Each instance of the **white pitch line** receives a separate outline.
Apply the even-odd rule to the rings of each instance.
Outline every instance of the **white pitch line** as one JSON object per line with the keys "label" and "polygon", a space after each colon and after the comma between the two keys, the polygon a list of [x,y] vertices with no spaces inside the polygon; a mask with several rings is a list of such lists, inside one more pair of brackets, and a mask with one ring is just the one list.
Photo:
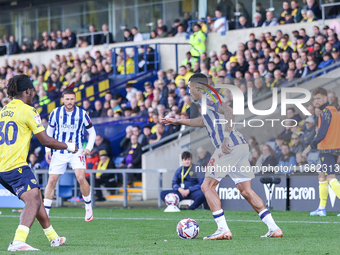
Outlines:
{"label": "white pitch line", "polygon": [[[124,217],[120,218],[108,217],[94,217],[94,219],[105,220],[138,220],[159,221],[177,221],[180,219],[160,218],[128,218]],[[275,222],[282,223],[289,223],[296,224],[294,223],[307,224],[340,224],[340,221],[336,222],[332,222],[312,221],[277,221]],[[68,217],[64,216],[52,216],[49,218],[56,219],[84,219],[84,217],[76,217],[72,216]],[[228,222],[245,222],[262,223],[262,221],[258,220],[239,220],[227,219]],[[7,218],[17,218],[21,216],[19,215],[0,215],[0,217]],[[199,221],[213,221],[213,219],[197,219],[197,218],[194,220]]]}

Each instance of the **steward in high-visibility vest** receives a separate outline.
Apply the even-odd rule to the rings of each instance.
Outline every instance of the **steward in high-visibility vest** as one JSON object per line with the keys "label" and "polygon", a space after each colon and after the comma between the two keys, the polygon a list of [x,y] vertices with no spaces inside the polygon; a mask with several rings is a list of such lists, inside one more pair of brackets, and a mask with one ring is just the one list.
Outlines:
{"label": "steward in high-visibility vest", "polygon": [[193,28],[194,32],[190,37],[189,43],[192,47],[190,51],[190,52],[193,58],[194,57],[198,58],[206,49],[205,41],[206,39],[206,35],[202,32],[201,27],[199,24],[195,24]]}

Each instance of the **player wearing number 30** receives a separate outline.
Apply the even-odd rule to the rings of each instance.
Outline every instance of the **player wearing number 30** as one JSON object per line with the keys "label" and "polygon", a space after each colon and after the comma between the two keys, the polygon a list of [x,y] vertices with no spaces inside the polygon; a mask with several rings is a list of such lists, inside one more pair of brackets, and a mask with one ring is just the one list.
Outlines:
{"label": "player wearing number 30", "polygon": [[23,201],[25,205],[20,217],[20,222],[15,234],[14,241],[8,246],[8,251],[34,251],[39,250],[27,244],[26,240],[31,227],[36,217],[39,222],[52,246],[60,246],[66,242],[66,237],[59,237],[53,228],[43,206],[41,193],[36,179],[32,171],[26,161],[32,135],[32,131],[44,147],[45,146],[55,149],[64,150],[76,153],[78,149],[74,143],[62,143],[48,136],[41,122],[40,116],[34,108],[30,106],[35,95],[35,91],[31,79],[26,75],[16,75],[8,81],[8,94],[13,100],[0,110],[0,182],[4,187]]}
{"label": "player wearing number 30", "polygon": [[[47,147],[46,152],[46,159],[48,163],[50,163],[48,183],[46,187],[44,203],[45,209],[48,215],[52,204],[52,200],[54,196],[55,187],[60,175],[65,174],[68,162],[75,172],[85,204],[85,211],[86,209],[85,220],[88,222],[93,220],[93,213],[91,203],[90,187],[85,177],[85,171],[86,167],[85,156],[90,154],[95,142],[96,133],[89,117],[86,112],[75,105],[76,99],[75,93],[71,90],[65,90],[62,94],[62,101],[64,105],[53,110],[50,115],[47,131],[48,135],[55,138],[60,142],[71,141],[78,145],[79,151],[73,155],[64,150],[53,150],[53,155],[51,158],[51,152]],[[82,149],[82,145],[84,140],[84,127],[89,134],[89,140],[86,148]]]}

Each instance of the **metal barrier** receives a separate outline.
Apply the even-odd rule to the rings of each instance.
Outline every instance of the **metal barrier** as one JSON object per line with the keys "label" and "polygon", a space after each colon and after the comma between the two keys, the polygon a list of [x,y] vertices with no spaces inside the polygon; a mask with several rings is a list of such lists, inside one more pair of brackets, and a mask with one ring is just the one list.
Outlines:
{"label": "metal barrier", "polygon": [[[127,73],[126,60],[126,48],[132,48],[134,53],[133,57],[134,65],[134,70],[133,75],[143,72],[149,71],[148,65],[154,66],[150,69],[154,69],[157,70],[161,69],[161,62],[160,47],[163,45],[172,45],[175,47],[176,69],[177,74],[179,66],[178,55],[178,45],[190,45],[187,43],[153,43],[149,44],[140,44],[128,46],[120,47],[115,47],[111,49],[112,65],[114,72],[113,74],[115,78],[119,75],[119,77],[126,78],[127,76],[126,71]],[[123,50],[123,56],[122,54],[124,65],[124,74],[119,74],[117,70],[117,58],[119,55],[117,51]],[[142,57],[145,62],[142,70],[139,73],[139,67],[138,65],[140,61],[139,57]],[[154,53],[147,54],[147,47],[151,45],[155,45]],[[143,54],[135,54],[141,46],[145,49]],[[154,60],[149,62],[148,57],[149,55],[152,55]],[[195,47],[191,45],[192,48],[198,52],[199,52]],[[200,58],[197,59],[200,61]]]}
{"label": "metal barrier", "polygon": [[329,7],[336,6],[340,5],[340,2],[336,2],[338,3],[331,3],[325,4],[321,4],[322,19],[322,23],[323,25],[326,18],[325,17],[325,7]]}
{"label": "metal barrier", "polygon": [[6,49],[6,54],[4,55],[7,59],[9,55],[9,43],[2,43],[4,44],[0,44],[0,47],[4,47],[5,45]]}
{"label": "metal barrier", "polygon": [[[194,24],[198,22],[205,22],[207,27],[207,33],[204,33],[207,35],[209,32],[209,27],[208,22],[211,21],[219,19],[219,18],[205,18],[205,19],[189,20],[188,23],[188,27],[190,27],[190,31],[191,31],[191,27],[193,23]],[[224,16],[220,17],[221,18],[225,18],[226,21],[225,26],[225,31],[220,33],[222,34],[220,35],[225,35],[228,27],[227,28],[229,21],[226,16]]]}
{"label": "metal barrier", "polygon": [[80,37],[91,36],[91,45],[89,46],[93,47],[94,45],[94,36],[97,35],[104,35],[106,32],[106,43],[104,44],[104,48],[107,48],[109,43],[109,33],[111,32],[107,31],[101,31],[97,32],[93,32],[78,34],[76,35],[77,41],[77,48],[79,48],[79,39]]}
{"label": "metal barrier", "polygon": [[[124,74],[119,75],[123,78],[126,78],[127,74],[127,66],[126,62],[127,60],[127,56],[126,49],[130,48],[132,49],[134,54],[133,55],[132,59],[133,59],[134,70],[131,74],[138,74],[139,72],[139,64],[140,60],[139,57],[142,56],[144,60],[144,66],[142,71],[140,72],[146,72],[153,69],[159,70],[161,65],[160,59],[159,48],[159,43],[152,43],[150,44],[142,44],[120,47],[115,47],[111,49],[112,65],[113,70],[113,74],[115,77],[118,75],[117,64],[117,57],[119,56],[123,57],[124,73]],[[147,49],[149,45],[154,45],[155,49],[154,48],[152,53],[147,53]],[[141,46],[144,50],[143,56],[142,54],[138,54],[138,48],[140,48]],[[150,57],[153,58],[153,62],[148,60],[148,56],[152,56]],[[121,50],[123,51],[123,55],[119,55]],[[119,53],[117,54],[116,50],[117,51],[118,49]],[[150,65],[150,68],[148,68],[148,65]]]}
{"label": "metal barrier", "polygon": [[[94,174],[99,173],[118,173],[122,174],[123,178],[123,187],[107,188],[104,189],[108,190],[118,190],[123,189],[123,206],[128,208],[127,178],[126,174],[133,173],[158,173],[158,188],[147,188],[144,190],[154,190],[158,192],[158,207],[161,208],[163,203],[160,197],[160,193],[163,189],[162,185],[163,179],[163,173],[174,172],[177,170],[175,169],[143,169],[145,170],[139,169],[109,169],[105,170],[86,170],[85,173],[90,173],[90,184],[91,198],[91,202],[93,209],[95,206],[95,197],[94,190],[102,190],[102,188],[94,188],[95,178]],[[39,169],[40,170],[32,170],[37,179],[37,174],[43,174],[43,184],[47,184],[48,169],[43,170]],[[56,186],[57,207],[60,206],[59,201],[60,201],[59,192],[59,180]],[[78,189],[77,186],[77,181],[75,181],[74,188],[74,197],[76,197]],[[66,173],[74,173],[74,170],[67,170]],[[45,186],[40,189],[45,190]],[[73,204],[77,204],[76,200]],[[137,189],[135,188],[128,188],[131,189]]]}

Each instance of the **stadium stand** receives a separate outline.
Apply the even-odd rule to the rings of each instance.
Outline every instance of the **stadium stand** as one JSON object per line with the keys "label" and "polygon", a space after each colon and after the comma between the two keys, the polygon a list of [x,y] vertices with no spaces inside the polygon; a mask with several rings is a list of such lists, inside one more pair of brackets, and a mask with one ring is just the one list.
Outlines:
{"label": "stadium stand", "polygon": [[[231,23],[222,5],[216,13],[214,19],[207,19],[175,21],[170,30],[160,18],[156,29],[148,36],[156,40],[144,40],[144,36],[139,33],[137,28],[125,29],[124,36],[127,43],[113,44],[117,40],[108,29],[107,24],[102,24],[102,34],[90,34],[97,31],[94,26],[89,26],[89,35],[77,34],[68,29],[41,33],[42,38],[34,40],[32,45],[18,44],[13,35],[0,34],[8,39],[9,55],[21,54],[3,60],[0,70],[0,107],[4,107],[9,101],[6,86],[9,79],[18,74],[28,74],[33,81],[37,94],[33,104],[39,111],[46,126],[48,114],[56,107],[60,105],[60,93],[67,88],[73,88],[76,93],[77,104],[85,109],[93,119],[99,134],[108,138],[112,148],[114,161],[120,164],[123,157],[127,155],[131,136],[125,130],[130,126],[138,125],[141,129],[143,138],[138,142],[143,145],[155,144],[147,148],[155,149],[162,145],[162,139],[169,135],[182,131],[181,127],[163,126],[158,120],[163,117],[188,118],[196,106],[189,101],[187,84],[189,77],[194,73],[203,73],[210,77],[213,83],[226,83],[235,85],[243,91],[245,98],[248,98],[247,88],[252,88],[254,92],[252,96],[256,100],[264,100],[272,94],[273,88],[295,86],[324,75],[339,67],[340,59],[340,32],[335,27],[325,26],[321,28],[315,23],[311,22],[321,18],[320,8],[315,1],[308,1],[308,5],[302,9],[292,2],[290,8],[284,5],[280,17],[273,17],[273,12],[255,13],[262,18],[251,25],[249,14],[244,10],[236,23]],[[187,37],[186,48],[179,51],[180,43],[176,43],[176,53],[173,57],[178,64],[164,69],[162,54],[167,42],[174,45],[174,39],[166,37]],[[306,127],[304,115],[298,128],[283,131],[281,135],[286,135],[286,143],[292,146],[291,136],[294,132],[302,138],[310,128]],[[247,39],[242,39],[235,48],[236,42],[229,43],[220,33],[235,33],[247,34]],[[29,155],[40,150],[37,154],[39,161],[43,164],[44,149],[35,141],[31,146]],[[262,143],[251,148],[260,148],[254,151],[253,160],[255,165],[261,154],[265,156]],[[282,32],[287,27],[280,24],[299,23],[298,30]],[[233,106],[231,91],[221,90],[220,94],[226,98],[229,104]],[[32,51],[46,58],[36,63],[29,58]],[[267,142],[274,152],[281,150],[280,146],[272,140]],[[332,93],[329,102],[339,109],[337,95]],[[277,162],[286,160],[288,154],[278,153]],[[108,51],[99,45],[106,43],[107,37],[112,49]],[[223,40],[213,44],[209,39],[217,36]],[[4,45],[0,45],[2,54],[6,54],[7,39]],[[296,158],[298,166],[305,163],[297,154]],[[50,55],[43,51],[54,52],[55,57],[46,59]],[[315,155],[311,154],[307,161],[315,161]],[[313,116],[316,122],[319,113],[315,112]],[[142,176],[134,176],[137,181],[141,181]],[[91,162],[90,166],[98,163],[99,159]],[[80,48],[79,53],[74,51],[74,47]],[[96,151],[91,158],[99,157]],[[116,146],[124,140],[124,146]],[[243,30],[252,26],[253,30]],[[94,48],[87,48],[90,44]]]}

